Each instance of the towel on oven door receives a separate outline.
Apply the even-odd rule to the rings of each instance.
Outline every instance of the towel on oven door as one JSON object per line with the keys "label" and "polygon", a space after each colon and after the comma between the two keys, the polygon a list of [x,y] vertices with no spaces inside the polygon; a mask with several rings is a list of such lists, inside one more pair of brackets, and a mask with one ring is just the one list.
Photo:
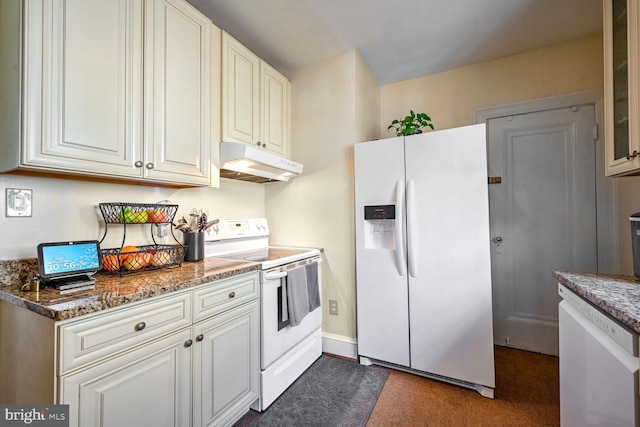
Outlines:
{"label": "towel on oven door", "polygon": [[321,306],[321,301],[319,293],[318,266],[318,262],[312,262],[305,265],[306,270],[307,282],[309,305],[309,312],[311,312],[317,308]]}
{"label": "towel on oven door", "polygon": [[306,269],[304,266],[287,271],[287,301],[290,326],[297,326],[309,312],[309,296],[307,284],[307,278]]}

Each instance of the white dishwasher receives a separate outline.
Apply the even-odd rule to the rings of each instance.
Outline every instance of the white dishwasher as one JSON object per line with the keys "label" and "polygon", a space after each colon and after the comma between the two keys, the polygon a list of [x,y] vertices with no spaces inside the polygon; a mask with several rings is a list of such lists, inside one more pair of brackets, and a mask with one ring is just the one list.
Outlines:
{"label": "white dishwasher", "polygon": [[560,411],[561,425],[565,427],[602,426],[638,426],[640,421],[639,412],[639,391],[638,387],[640,363],[638,356],[638,335],[601,311],[559,283],[559,294],[563,299],[559,305],[559,360],[560,382]]}

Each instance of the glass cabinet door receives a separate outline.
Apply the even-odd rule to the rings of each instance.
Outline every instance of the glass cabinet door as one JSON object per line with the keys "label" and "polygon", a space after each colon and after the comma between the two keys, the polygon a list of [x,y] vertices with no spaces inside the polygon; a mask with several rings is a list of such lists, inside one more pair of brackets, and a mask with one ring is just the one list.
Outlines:
{"label": "glass cabinet door", "polygon": [[607,65],[611,67],[612,82],[613,108],[613,128],[614,160],[626,158],[629,154],[629,109],[628,50],[627,0],[612,0],[612,35],[612,63]]}
{"label": "glass cabinet door", "polygon": [[603,16],[605,97],[605,130],[604,135],[607,176],[635,175],[640,173],[640,24],[640,3],[636,0],[604,0]]}

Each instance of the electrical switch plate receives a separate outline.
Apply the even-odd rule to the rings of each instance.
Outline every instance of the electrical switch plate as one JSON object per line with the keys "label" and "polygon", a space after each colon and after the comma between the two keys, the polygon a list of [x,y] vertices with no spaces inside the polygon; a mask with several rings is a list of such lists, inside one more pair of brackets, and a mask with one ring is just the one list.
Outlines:
{"label": "electrical switch plate", "polygon": [[6,217],[32,217],[32,189],[24,189],[6,188]]}

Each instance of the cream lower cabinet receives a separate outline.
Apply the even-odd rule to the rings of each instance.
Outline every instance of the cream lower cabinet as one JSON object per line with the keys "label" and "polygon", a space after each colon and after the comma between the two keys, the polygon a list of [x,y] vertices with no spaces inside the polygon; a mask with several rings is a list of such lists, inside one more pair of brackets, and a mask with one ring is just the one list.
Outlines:
{"label": "cream lower cabinet", "polygon": [[172,426],[177,427],[230,425],[244,415],[259,397],[259,282],[257,273],[249,273],[165,295],[64,321],[57,322],[18,306],[0,300],[0,375],[3,379],[0,402],[22,404],[69,403],[70,427]]}
{"label": "cream lower cabinet", "polygon": [[287,157],[289,153],[289,133],[290,119],[289,102],[290,84],[286,78],[226,33],[222,33],[222,141],[232,141],[244,143],[257,148],[266,150],[278,155]]}
{"label": "cream lower cabinet", "polygon": [[259,303],[255,301],[200,323],[194,326],[195,343],[193,347],[194,355],[194,396],[194,426],[206,426],[229,425],[236,421],[259,396],[259,317]]}
{"label": "cream lower cabinet", "polygon": [[191,331],[187,329],[168,336],[104,362],[71,375],[61,378],[59,403],[70,404],[70,426],[90,426],[113,427],[131,426],[144,427],[178,427],[190,425],[191,355],[191,349],[184,344],[191,339]]}
{"label": "cream lower cabinet", "polygon": [[0,100],[12,113],[0,118],[0,145],[5,153],[0,160],[0,170],[23,169],[155,181],[189,185],[208,185],[210,181],[211,139],[211,21],[183,0],[17,0],[3,3],[0,15],[0,34],[3,50],[0,60],[1,89]]}

